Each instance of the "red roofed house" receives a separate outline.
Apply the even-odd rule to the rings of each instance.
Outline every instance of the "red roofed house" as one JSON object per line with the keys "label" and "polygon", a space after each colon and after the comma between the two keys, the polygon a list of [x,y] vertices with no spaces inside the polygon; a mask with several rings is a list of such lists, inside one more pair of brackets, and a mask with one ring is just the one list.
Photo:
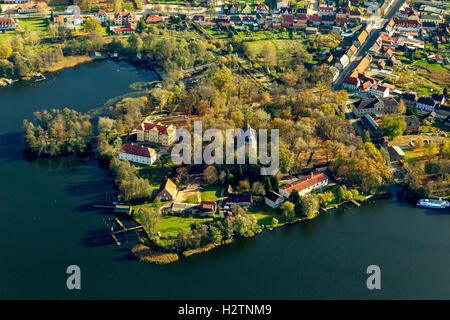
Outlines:
{"label": "red roofed house", "polygon": [[132,24],[137,22],[136,16],[134,12],[128,12],[128,11],[124,9],[120,12],[116,12],[114,16],[114,24],[117,25],[123,25]]}
{"label": "red roofed house", "polygon": [[148,16],[145,21],[147,25],[148,24],[153,24],[162,23],[164,21],[162,17],[160,16]]}
{"label": "red roofed house", "polygon": [[360,84],[360,80],[356,77],[348,76],[344,79],[343,87],[349,91],[357,91]]}
{"label": "red roofed house", "polygon": [[156,159],[156,152],[154,149],[137,145],[131,144],[124,144],[120,153],[119,154],[119,159],[126,160],[141,164],[147,165],[151,165]]}
{"label": "red roofed house", "polygon": [[370,93],[374,96],[381,98],[384,98],[388,96],[390,92],[390,89],[382,85],[377,85],[379,86],[372,86],[370,89]]}
{"label": "red roofed house", "polygon": [[53,19],[53,23],[56,25],[60,24],[64,24],[65,22],[64,16],[55,16]]}
{"label": "red roofed house", "polygon": [[286,198],[289,198],[290,194],[294,189],[299,192],[300,196],[304,196],[315,190],[320,189],[328,185],[329,178],[323,173],[310,173],[312,174],[302,178],[295,181],[280,187],[280,194]]}
{"label": "red roofed house", "polygon": [[294,15],[288,14],[282,16],[282,21],[281,23],[283,27],[285,27],[292,28],[294,23]]}
{"label": "red roofed house", "polygon": [[334,12],[333,7],[319,7],[318,13],[320,16],[329,15],[333,16],[334,14]]}
{"label": "red roofed house", "polygon": [[319,26],[320,25],[322,21],[322,17],[321,16],[313,15],[311,16],[309,16],[309,20],[311,24],[315,26]]}
{"label": "red roofed house", "polygon": [[107,19],[107,15],[105,11],[103,10],[99,10],[98,12],[94,14],[94,17],[98,19],[101,23],[106,23]]}
{"label": "red roofed house", "polygon": [[260,5],[259,3],[256,9],[256,12],[262,14],[268,14],[269,12],[269,8],[266,4],[262,3]]}
{"label": "red roofed house", "polygon": [[216,212],[217,206],[216,202],[212,201],[201,201],[200,204],[199,211],[201,216],[214,217],[214,216]]}
{"label": "red roofed house", "polygon": [[14,19],[12,18],[0,18],[0,30],[12,30],[17,28],[17,26]]}
{"label": "red roofed house", "polygon": [[137,131],[137,141],[147,141],[156,143],[161,144],[165,146],[170,146],[175,142],[176,136],[176,127],[172,125],[166,126],[159,123],[155,124],[148,121],[144,121],[138,126]]}

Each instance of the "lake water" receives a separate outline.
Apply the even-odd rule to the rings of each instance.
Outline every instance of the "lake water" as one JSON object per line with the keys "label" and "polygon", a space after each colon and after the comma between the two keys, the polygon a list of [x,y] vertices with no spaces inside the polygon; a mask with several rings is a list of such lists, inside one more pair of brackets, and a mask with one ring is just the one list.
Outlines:
{"label": "lake water", "polygon": [[[113,188],[111,176],[94,160],[61,159],[57,160],[26,160],[21,142],[21,123],[24,118],[31,119],[33,111],[56,107],[70,107],[85,112],[104,103],[108,99],[131,91],[130,83],[156,80],[155,73],[145,70],[138,70],[124,62],[103,61],[90,63],[53,74],[48,80],[36,83],[20,83],[0,91],[0,298],[126,299],[130,298],[159,299],[316,299],[450,298],[450,215],[448,211],[442,212],[416,208],[413,204],[397,200],[402,191],[394,188],[392,198],[364,204],[359,208],[340,209],[303,224],[288,226],[247,239],[238,240],[229,245],[164,266],[153,265],[139,262],[130,253],[132,242],[119,247],[114,245],[108,234],[110,215],[92,208],[93,204],[112,200]],[[69,291],[66,287],[66,267],[73,264],[79,265],[82,273],[82,290]],[[370,265],[380,265],[382,277],[382,290],[370,291],[366,288],[366,268]]]}

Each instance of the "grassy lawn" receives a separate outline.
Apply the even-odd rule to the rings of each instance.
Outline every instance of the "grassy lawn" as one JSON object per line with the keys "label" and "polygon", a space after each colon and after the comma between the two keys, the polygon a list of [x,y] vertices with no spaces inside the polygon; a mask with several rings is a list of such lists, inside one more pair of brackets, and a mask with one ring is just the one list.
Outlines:
{"label": "grassy lawn", "polygon": [[166,178],[166,175],[173,170],[169,167],[165,166],[161,167],[157,166],[143,166],[138,169],[138,176],[149,180],[151,186],[155,188],[159,188],[161,184],[165,182]]}
{"label": "grassy lawn", "polygon": [[202,190],[201,191],[201,197],[202,201],[216,201],[220,200],[220,195],[222,187],[223,186],[215,185],[211,185]]}
{"label": "grassy lawn", "polygon": [[41,33],[46,33],[47,31],[48,23],[48,19],[17,19],[18,23],[22,29],[23,30],[28,29],[29,32],[33,31]]}
{"label": "grassy lawn", "polygon": [[285,224],[287,221],[281,215],[277,213],[277,211],[267,206],[252,206],[249,210],[249,212],[255,215],[258,220],[258,224],[261,226],[263,225],[270,228],[270,227],[274,227],[272,224],[272,219],[275,218],[278,220],[278,226]]}
{"label": "grassy lawn", "polygon": [[162,237],[163,236],[168,233],[173,233],[178,234],[179,231],[184,230],[191,230],[191,225],[196,223],[200,224],[204,224],[204,223],[213,221],[213,218],[202,218],[190,217],[168,216],[163,216],[157,226],[156,231],[161,233]]}

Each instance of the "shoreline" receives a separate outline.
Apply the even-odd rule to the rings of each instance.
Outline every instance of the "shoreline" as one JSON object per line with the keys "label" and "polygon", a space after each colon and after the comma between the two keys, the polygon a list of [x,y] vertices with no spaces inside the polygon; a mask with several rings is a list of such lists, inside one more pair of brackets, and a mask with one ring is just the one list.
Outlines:
{"label": "shoreline", "polygon": [[[187,258],[193,255],[207,252],[211,250],[233,242],[235,238],[230,238],[219,244],[213,243],[209,243],[201,247],[192,249],[186,250],[181,253],[174,253],[162,252],[163,248],[159,254],[157,253],[147,245],[141,243],[137,245],[131,250],[136,257],[141,261],[157,264],[167,264],[175,262],[182,258]],[[243,239],[248,238],[252,238],[259,234],[263,233],[265,231],[272,231],[280,227],[301,223],[302,223],[308,220],[312,220],[316,218],[320,215],[320,210],[327,214],[329,210],[337,209],[344,205],[353,203],[349,200],[347,200],[328,208],[319,207],[319,212],[314,217],[310,218],[304,217],[296,219],[292,221],[283,223],[276,226],[260,228],[254,231],[254,235],[247,237],[238,237]],[[384,193],[367,195],[364,200],[360,201],[356,207],[359,208],[362,203],[370,199],[384,198],[390,191]],[[171,255],[171,259],[166,259],[167,255]],[[140,250],[140,254],[134,253]],[[149,252],[148,256],[143,252]],[[177,255],[175,259],[173,255]],[[151,243],[154,244],[153,240]]]}
{"label": "shoreline", "polygon": [[89,56],[84,55],[82,56],[69,56],[65,57],[60,61],[54,64],[43,71],[44,72],[54,72],[62,70],[68,68],[72,68],[80,64],[86,63],[94,60],[93,59],[93,58]]}

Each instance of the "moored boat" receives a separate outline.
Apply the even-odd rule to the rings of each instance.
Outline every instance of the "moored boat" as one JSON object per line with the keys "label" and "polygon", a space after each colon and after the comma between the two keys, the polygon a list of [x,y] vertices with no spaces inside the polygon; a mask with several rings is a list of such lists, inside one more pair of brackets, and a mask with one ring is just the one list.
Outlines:
{"label": "moored boat", "polygon": [[418,206],[427,208],[440,209],[444,209],[450,207],[450,205],[449,201],[445,200],[441,200],[443,199],[441,197],[439,200],[433,199],[420,199],[417,204]]}

